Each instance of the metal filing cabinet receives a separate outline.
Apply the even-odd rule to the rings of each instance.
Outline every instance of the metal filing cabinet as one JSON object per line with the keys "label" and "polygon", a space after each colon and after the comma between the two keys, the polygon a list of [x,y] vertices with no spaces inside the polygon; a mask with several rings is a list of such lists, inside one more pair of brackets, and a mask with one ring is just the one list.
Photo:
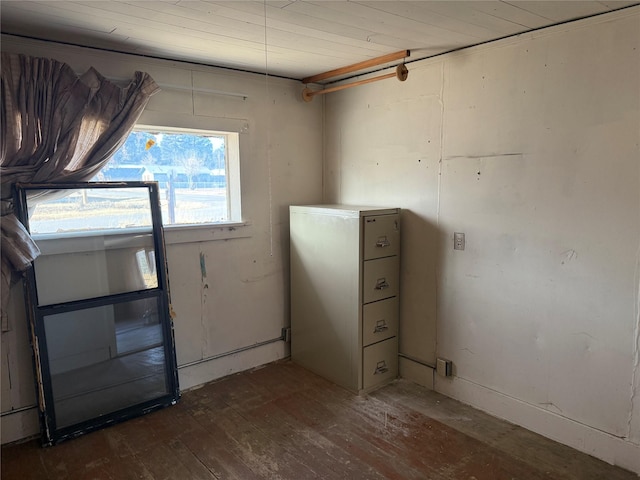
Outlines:
{"label": "metal filing cabinet", "polygon": [[326,378],[353,391],[366,391],[371,390],[397,377],[398,369],[399,265],[400,209],[334,205],[290,206],[291,270],[291,353],[293,361]]}

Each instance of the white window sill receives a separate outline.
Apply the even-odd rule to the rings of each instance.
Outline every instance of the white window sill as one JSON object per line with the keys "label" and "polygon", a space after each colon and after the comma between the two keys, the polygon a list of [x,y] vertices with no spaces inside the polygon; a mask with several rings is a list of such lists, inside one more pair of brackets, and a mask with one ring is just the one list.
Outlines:
{"label": "white window sill", "polygon": [[247,238],[252,236],[252,225],[247,222],[243,222],[235,223],[231,222],[229,223],[199,225],[184,225],[164,226],[164,232],[165,244],[169,245],[187,243],[192,243],[239,238]]}
{"label": "white window sill", "polygon": [[[141,248],[153,246],[151,226],[145,228],[126,228],[114,230],[101,230],[44,234],[36,234],[32,237],[37,243],[43,255],[65,254],[124,248]],[[246,238],[252,236],[252,226],[248,222],[232,223],[164,226],[165,245],[204,242],[218,240],[226,240],[236,238]]]}

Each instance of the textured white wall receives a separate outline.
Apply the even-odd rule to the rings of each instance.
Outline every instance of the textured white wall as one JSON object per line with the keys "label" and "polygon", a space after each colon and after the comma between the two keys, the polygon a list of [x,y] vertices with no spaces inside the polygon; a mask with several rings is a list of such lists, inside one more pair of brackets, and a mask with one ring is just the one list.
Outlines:
{"label": "textured white wall", "polygon": [[[387,80],[325,96],[325,201],[403,207],[401,352],[431,364],[438,355],[454,361],[454,379],[435,378],[435,389],[640,474],[640,395],[638,359],[640,208],[640,7],[552,28],[409,65],[408,81]],[[403,375],[428,384],[428,373],[415,365]],[[466,251],[453,251],[453,231],[466,233]]]}
{"label": "textured white wall", "polygon": [[[167,232],[167,256],[173,308],[175,312],[175,330],[178,364],[183,365],[278,337],[289,321],[288,252],[288,205],[293,204],[320,203],[322,192],[322,106],[318,101],[310,105],[301,99],[302,85],[297,82],[226,70],[12,38],[2,36],[2,50],[52,58],[68,63],[78,73],[92,66],[108,78],[130,78],[136,70],[146,71],[160,84],[177,85],[247,94],[248,99],[197,92],[166,89],[152,97],[139,123],[208,129],[236,128],[240,130],[243,216],[251,225],[239,229],[241,238],[215,240],[221,232]],[[20,287],[15,287],[11,316],[12,331],[2,334],[2,412],[18,409],[35,404],[30,350]],[[289,353],[283,341],[223,358],[180,369],[181,388],[188,388],[222,376],[282,358]],[[35,409],[2,417],[2,442],[11,441],[37,432]]]}
{"label": "textured white wall", "polygon": [[[402,207],[401,297],[400,351],[430,364],[435,363],[436,293],[438,174],[442,129],[442,107],[441,94],[442,66],[439,62],[412,68],[408,81],[403,83],[390,79],[325,96],[325,201],[359,205]],[[433,380],[418,367],[414,379],[431,386]],[[401,370],[416,367],[401,361]]]}

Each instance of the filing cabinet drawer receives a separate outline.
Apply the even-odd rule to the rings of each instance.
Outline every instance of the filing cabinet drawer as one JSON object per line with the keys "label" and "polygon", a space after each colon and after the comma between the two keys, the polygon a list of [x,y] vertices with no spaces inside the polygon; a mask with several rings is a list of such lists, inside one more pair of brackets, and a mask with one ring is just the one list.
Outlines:
{"label": "filing cabinet drawer", "polygon": [[392,215],[382,215],[368,216],[364,218],[364,248],[363,259],[367,260],[389,256],[398,255],[399,251],[400,231],[400,217],[397,213]]}
{"label": "filing cabinet drawer", "polygon": [[364,262],[362,283],[363,289],[363,303],[367,303],[380,300],[398,295],[399,289],[399,270],[398,257],[395,256],[366,261]]}
{"label": "filing cabinet drawer", "polygon": [[397,336],[398,326],[399,306],[398,297],[388,299],[363,305],[363,329],[362,333],[363,339],[363,347],[392,337]]}
{"label": "filing cabinet drawer", "polygon": [[385,383],[397,377],[398,366],[397,347],[397,337],[396,337],[368,346],[363,349],[363,389],[366,390],[379,384]]}

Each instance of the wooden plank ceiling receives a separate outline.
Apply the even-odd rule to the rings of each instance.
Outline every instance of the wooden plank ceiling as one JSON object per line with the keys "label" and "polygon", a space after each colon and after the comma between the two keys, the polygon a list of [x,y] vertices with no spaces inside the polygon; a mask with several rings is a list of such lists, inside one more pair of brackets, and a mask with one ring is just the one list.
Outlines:
{"label": "wooden plank ceiling", "polygon": [[299,79],[319,73],[405,49],[411,50],[411,60],[422,58],[569,20],[595,15],[638,4],[634,1],[603,0],[599,1],[498,1],[276,1],[208,1],[188,0],[142,1],[131,0],[117,1],[1,0],[0,5],[0,28],[3,33],[57,41],[124,52],[233,68]]}

